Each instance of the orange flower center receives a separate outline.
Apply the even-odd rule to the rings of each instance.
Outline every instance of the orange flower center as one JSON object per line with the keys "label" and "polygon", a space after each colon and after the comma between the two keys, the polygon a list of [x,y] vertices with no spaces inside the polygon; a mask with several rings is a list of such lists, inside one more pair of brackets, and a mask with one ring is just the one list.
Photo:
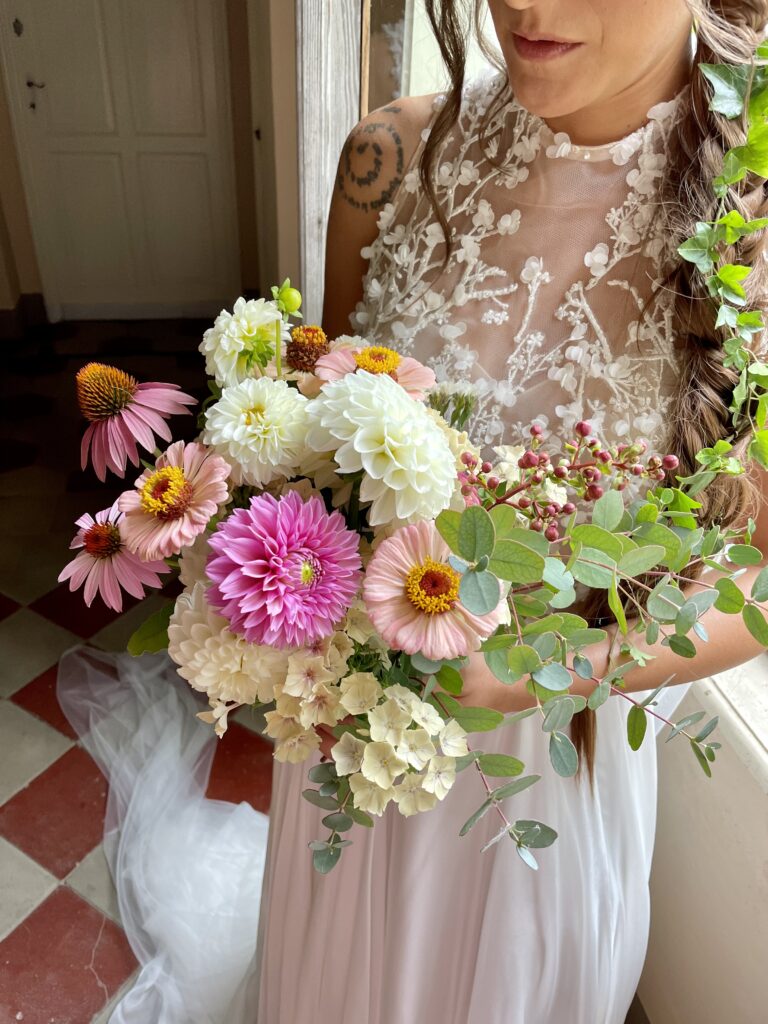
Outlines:
{"label": "orange flower center", "polygon": [[113,523],[96,523],[87,530],[84,535],[84,548],[88,554],[97,559],[111,558],[120,550],[122,543],[118,527]]}
{"label": "orange flower center", "polygon": [[82,413],[90,422],[108,419],[117,414],[130,403],[138,387],[138,381],[130,375],[119,369],[101,363],[89,363],[78,371],[76,378],[76,385],[78,401]]}
{"label": "orange flower center", "polygon": [[394,350],[381,346],[369,346],[355,354],[355,361],[358,368],[374,374],[385,374],[394,375],[402,357]]}
{"label": "orange flower center", "polygon": [[412,568],[407,575],[405,585],[406,595],[414,607],[427,614],[441,614],[450,610],[458,599],[460,575],[448,565],[426,558],[422,563]]}
{"label": "orange flower center", "polygon": [[179,466],[169,466],[158,470],[149,477],[141,488],[141,504],[144,511],[163,521],[177,519],[184,515],[189,508],[192,498],[192,487]]}
{"label": "orange flower center", "polygon": [[286,347],[286,361],[292,369],[308,372],[313,371],[317,359],[329,351],[329,346],[326,334],[321,327],[314,325],[297,325],[291,331],[291,340]]}

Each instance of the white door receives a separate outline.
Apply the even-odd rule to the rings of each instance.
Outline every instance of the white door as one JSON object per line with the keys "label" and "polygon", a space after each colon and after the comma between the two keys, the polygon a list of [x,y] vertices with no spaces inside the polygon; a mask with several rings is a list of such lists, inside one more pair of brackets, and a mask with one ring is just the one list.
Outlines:
{"label": "white door", "polygon": [[240,291],[224,0],[0,0],[0,49],[47,306],[50,319],[208,315],[232,301]]}

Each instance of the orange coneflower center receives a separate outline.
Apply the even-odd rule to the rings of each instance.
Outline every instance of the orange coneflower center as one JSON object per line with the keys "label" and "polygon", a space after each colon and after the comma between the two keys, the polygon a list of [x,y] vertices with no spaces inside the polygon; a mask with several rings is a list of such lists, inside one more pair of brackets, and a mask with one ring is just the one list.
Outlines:
{"label": "orange coneflower center", "polygon": [[97,559],[111,558],[120,550],[122,543],[121,537],[118,527],[113,523],[96,523],[84,533],[84,548],[88,554]]}
{"label": "orange coneflower center", "polygon": [[394,374],[401,360],[400,354],[393,350],[382,346],[369,346],[354,355],[358,368],[375,374]]}
{"label": "orange coneflower center", "polygon": [[286,347],[286,362],[293,369],[308,372],[312,372],[319,357],[328,353],[329,346],[326,334],[321,327],[313,325],[297,325],[291,331],[291,340]]}
{"label": "orange coneflower center", "polygon": [[140,491],[142,508],[148,513],[164,521],[180,518],[189,508],[192,498],[192,487],[179,466],[168,466],[153,472],[143,485]]}
{"label": "orange coneflower center", "polygon": [[134,377],[119,369],[101,363],[89,363],[78,371],[76,378],[77,397],[82,414],[91,422],[110,418],[126,407],[130,402],[138,387],[138,382]]}
{"label": "orange coneflower center", "polygon": [[451,610],[458,597],[460,575],[448,565],[426,558],[423,562],[411,569],[407,575],[405,585],[406,596],[416,608],[428,614],[440,614]]}

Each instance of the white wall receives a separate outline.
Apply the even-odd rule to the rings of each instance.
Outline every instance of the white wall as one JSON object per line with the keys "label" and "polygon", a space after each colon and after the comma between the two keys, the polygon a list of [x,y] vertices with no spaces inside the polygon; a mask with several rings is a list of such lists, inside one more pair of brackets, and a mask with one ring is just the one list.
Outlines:
{"label": "white wall", "polygon": [[[447,86],[448,80],[438,47],[425,12],[423,0],[412,0],[412,36],[410,41],[406,40],[405,51],[407,60],[409,54],[407,78],[407,91],[409,95],[423,95],[439,91]],[[469,49],[467,60],[467,77],[471,78],[488,65],[485,58],[480,51],[473,37]],[[497,40],[490,17],[486,13],[484,34],[490,43],[497,45]]]}

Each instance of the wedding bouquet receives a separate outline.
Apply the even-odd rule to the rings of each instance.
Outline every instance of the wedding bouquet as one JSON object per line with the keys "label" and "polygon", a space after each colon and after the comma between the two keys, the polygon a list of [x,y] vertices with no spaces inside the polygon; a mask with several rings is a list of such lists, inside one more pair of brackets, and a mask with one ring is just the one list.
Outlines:
{"label": "wedding bouquet", "polygon": [[[764,557],[752,543],[753,521],[736,530],[697,524],[698,494],[720,474],[741,474],[745,468],[728,439],[698,453],[699,471],[679,478],[676,456],[650,451],[643,438],[608,446],[583,422],[547,452],[536,423],[525,446],[478,452],[464,431],[472,410],[471,393],[457,381],[439,384],[426,365],[360,337],[327,338],[320,326],[290,326],[302,299],[288,280],[267,299],[239,300],[206,331],[201,345],[211,390],[200,414],[198,439],[155,451],[155,436],[171,442],[166,420],[195,402],[172,384],[141,384],[121,369],[90,363],[76,375],[80,406],[90,423],[82,444],[100,479],[139,463],[138,445],[152,455],[134,485],[110,508],[77,521],[76,557],[61,574],[91,603],[97,592],[112,609],[121,610],[121,588],[138,598],[175,570],[185,590],[133,635],[131,654],[167,649],[181,676],[209,700],[200,717],[224,735],[229,713],[243,706],[266,707],[266,729],[280,762],[315,760],[304,797],[323,811],[327,836],[310,843],[316,868],[325,873],[338,862],[354,824],[370,828],[391,802],[404,817],[428,811],[448,797],[458,772],[472,768],[484,784],[484,800],[460,831],[463,836],[492,808],[502,824],[493,842],[509,837],[528,866],[538,866],[531,850],[552,845],[557,833],[543,822],[508,819],[505,801],[539,780],[513,755],[487,754],[469,738],[531,714],[539,715],[554,770],[566,778],[578,772],[578,752],[565,731],[575,714],[600,707],[613,692],[633,704],[627,719],[628,745],[638,750],[661,687],[640,701],[623,691],[622,675],[649,657],[636,646],[638,635],[690,659],[697,652],[689,634],[708,639],[700,617],[711,607],[742,617],[751,634],[767,647],[768,567],[759,572],[747,597],[733,580]],[[732,409],[735,424],[748,415],[754,432],[749,455],[768,464],[768,367],[752,355],[750,342],[763,325],[759,312],[740,312],[748,270],[721,259],[725,246],[766,225],[723,210],[678,250],[707,276],[728,358],[741,374]],[[477,652],[498,681],[527,689],[533,706],[511,715],[462,702],[462,671]],[[603,591],[612,614],[609,670],[600,678],[587,655],[610,635],[576,612],[586,590]],[[710,739],[716,718],[698,728],[703,711],[670,724],[672,736],[684,735],[707,776],[720,744]],[[570,692],[574,674],[595,684],[588,699]],[[732,182],[751,157],[736,154],[725,169]],[[318,760],[323,734],[335,737],[330,760]]]}

